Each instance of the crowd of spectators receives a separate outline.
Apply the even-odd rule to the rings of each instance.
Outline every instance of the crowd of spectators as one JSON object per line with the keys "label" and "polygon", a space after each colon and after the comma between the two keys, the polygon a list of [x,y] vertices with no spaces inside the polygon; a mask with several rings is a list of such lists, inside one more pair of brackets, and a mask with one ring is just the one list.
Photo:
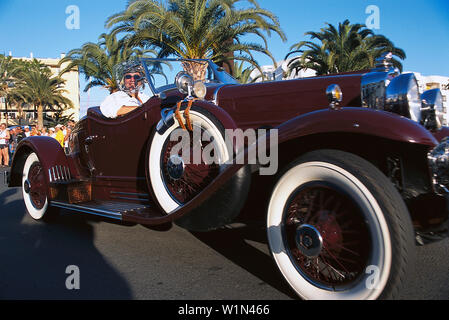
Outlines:
{"label": "crowd of spectators", "polygon": [[59,124],[54,127],[49,128],[45,127],[39,129],[38,127],[33,125],[29,126],[16,126],[7,128],[5,124],[0,124],[0,166],[5,167],[9,166],[13,155],[19,143],[24,139],[30,136],[47,136],[56,139],[63,149],[68,153],[68,142],[70,134],[75,124],[73,121],[69,121],[66,125]]}

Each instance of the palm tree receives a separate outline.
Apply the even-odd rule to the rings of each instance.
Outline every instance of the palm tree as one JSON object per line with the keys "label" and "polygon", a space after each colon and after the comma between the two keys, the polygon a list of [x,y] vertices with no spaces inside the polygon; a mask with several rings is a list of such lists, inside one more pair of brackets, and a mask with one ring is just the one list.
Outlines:
{"label": "palm tree", "polygon": [[53,76],[50,69],[35,59],[31,62],[23,62],[19,71],[18,69],[16,86],[13,91],[14,95],[21,98],[24,101],[32,105],[37,109],[38,115],[38,127],[43,128],[43,114],[45,109],[55,110],[55,108],[61,110],[68,107],[73,107],[71,100],[62,95],[67,91],[61,88],[66,82],[59,76]]}
{"label": "palm tree", "polygon": [[405,52],[401,48],[396,48],[392,42],[384,36],[375,34],[363,24],[350,24],[349,20],[345,20],[344,22],[339,24],[337,28],[329,24],[319,32],[310,31],[304,34],[311,37],[311,40],[316,39],[319,43],[308,41],[302,41],[293,45],[286,57],[299,53],[300,55],[290,61],[289,66],[290,71],[294,70],[298,71],[302,69],[312,69],[316,71],[318,75],[361,70],[374,67],[376,58],[380,57],[384,52],[392,52],[397,58],[392,59],[393,65],[402,71],[402,65],[398,58],[402,60],[406,58]]}
{"label": "palm tree", "polygon": [[[261,8],[255,0],[172,0],[165,1],[147,0],[137,0],[130,3],[125,11],[112,16],[107,20],[107,28],[113,27],[112,34],[125,33],[124,41],[132,46],[138,46],[146,48],[158,48],[158,58],[173,56],[186,59],[210,59],[219,64],[225,63],[232,68],[233,64],[232,60],[245,61],[259,68],[253,53],[261,53],[267,55],[275,62],[274,58],[268,50],[266,34],[271,37],[271,32],[277,33],[285,42],[286,38],[280,27],[278,19],[270,12]],[[199,64],[191,65],[187,63],[184,67],[198,70],[192,70],[194,75],[206,72]],[[243,36],[252,35],[263,41],[264,45],[253,42],[245,42]],[[248,2],[252,7],[242,9],[236,8],[243,1]]]}
{"label": "palm tree", "polygon": [[107,34],[102,34],[99,38],[99,42],[95,43],[89,42],[84,44],[81,48],[72,50],[60,61],[60,65],[64,65],[64,69],[61,71],[61,75],[77,67],[81,73],[85,74],[85,78],[88,82],[84,90],[85,92],[93,87],[100,86],[108,89],[111,94],[118,90],[116,78],[114,71],[114,66],[130,59],[144,56],[145,54],[154,51],[148,50],[143,50],[136,48],[127,46],[122,40],[117,40],[115,35]]}
{"label": "palm tree", "polygon": [[239,63],[235,62],[233,70],[234,70],[234,76],[236,80],[243,84],[252,83],[256,82],[259,79],[263,79],[264,75],[263,73],[256,76],[255,78],[251,79],[251,75],[253,71],[258,68],[251,66],[244,68],[244,66],[245,62],[243,61]]}
{"label": "palm tree", "polygon": [[[12,97],[11,94],[12,89],[14,86],[15,79],[14,77],[17,64],[15,60],[13,60],[11,56],[7,57],[3,55],[0,55],[0,98],[4,98],[5,104],[6,113],[7,115],[8,105],[10,102]],[[6,118],[6,125],[8,125],[8,115]]]}

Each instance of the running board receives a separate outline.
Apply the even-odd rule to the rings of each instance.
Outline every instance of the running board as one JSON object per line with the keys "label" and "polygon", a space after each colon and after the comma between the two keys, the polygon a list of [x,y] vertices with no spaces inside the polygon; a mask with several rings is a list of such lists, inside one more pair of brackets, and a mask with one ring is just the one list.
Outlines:
{"label": "running board", "polygon": [[51,201],[49,205],[56,207],[70,210],[109,218],[117,220],[123,220],[123,215],[140,215],[147,216],[150,209],[149,205],[130,203],[119,202],[109,201],[91,201],[83,203],[73,204],[67,202],[55,201]]}

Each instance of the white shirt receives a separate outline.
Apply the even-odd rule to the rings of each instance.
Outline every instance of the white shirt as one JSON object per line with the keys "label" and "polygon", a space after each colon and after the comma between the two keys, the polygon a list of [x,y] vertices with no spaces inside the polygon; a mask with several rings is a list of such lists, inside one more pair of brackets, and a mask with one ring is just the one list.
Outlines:
{"label": "white shirt", "polygon": [[[67,130],[65,130],[67,129],[63,130],[64,139],[65,138],[67,134]],[[64,141],[64,147],[68,147],[68,141]]]}
{"label": "white shirt", "polygon": [[140,106],[147,101],[151,97],[149,97],[143,93],[139,93],[138,97],[141,101],[135,98],[130,96],[126,93],[122,91],[117,91],[106,98],[100,105],[100,109],[103,115],[110,118],[117,118],[117,113],[120,108],[124,106]]}
{"label": "white shirt", "polygon": [[3,145],[7,144],[6,138],[7,136],[7,131],[6,129],[4,130],[0,130],[0,144]]}

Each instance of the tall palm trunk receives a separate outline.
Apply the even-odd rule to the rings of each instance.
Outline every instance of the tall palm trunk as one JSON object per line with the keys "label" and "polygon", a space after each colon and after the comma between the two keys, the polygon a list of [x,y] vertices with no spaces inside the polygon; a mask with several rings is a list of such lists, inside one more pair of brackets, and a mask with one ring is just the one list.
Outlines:
{"label": "tall palm trunk", "polygon": [[205,81],[208,64],[206,63],[201,63],[188,61],[184,61],[182,62],[184,70],[190,74],[193,77],[194,81]]}
{"label": "tall palm trunk", "polygon": [[9,120],[8,107],[8,99],[9,98],[5,97],[5,107],[6,121],[6,125],[8,128],[9,124]]}
{"label": "tall palm trunk", "polygon": [[38,125],[37,123],[39,130],[43,128],[43,109],[44,111],[43,105],[39,104],[37,108],[38,116]]}

